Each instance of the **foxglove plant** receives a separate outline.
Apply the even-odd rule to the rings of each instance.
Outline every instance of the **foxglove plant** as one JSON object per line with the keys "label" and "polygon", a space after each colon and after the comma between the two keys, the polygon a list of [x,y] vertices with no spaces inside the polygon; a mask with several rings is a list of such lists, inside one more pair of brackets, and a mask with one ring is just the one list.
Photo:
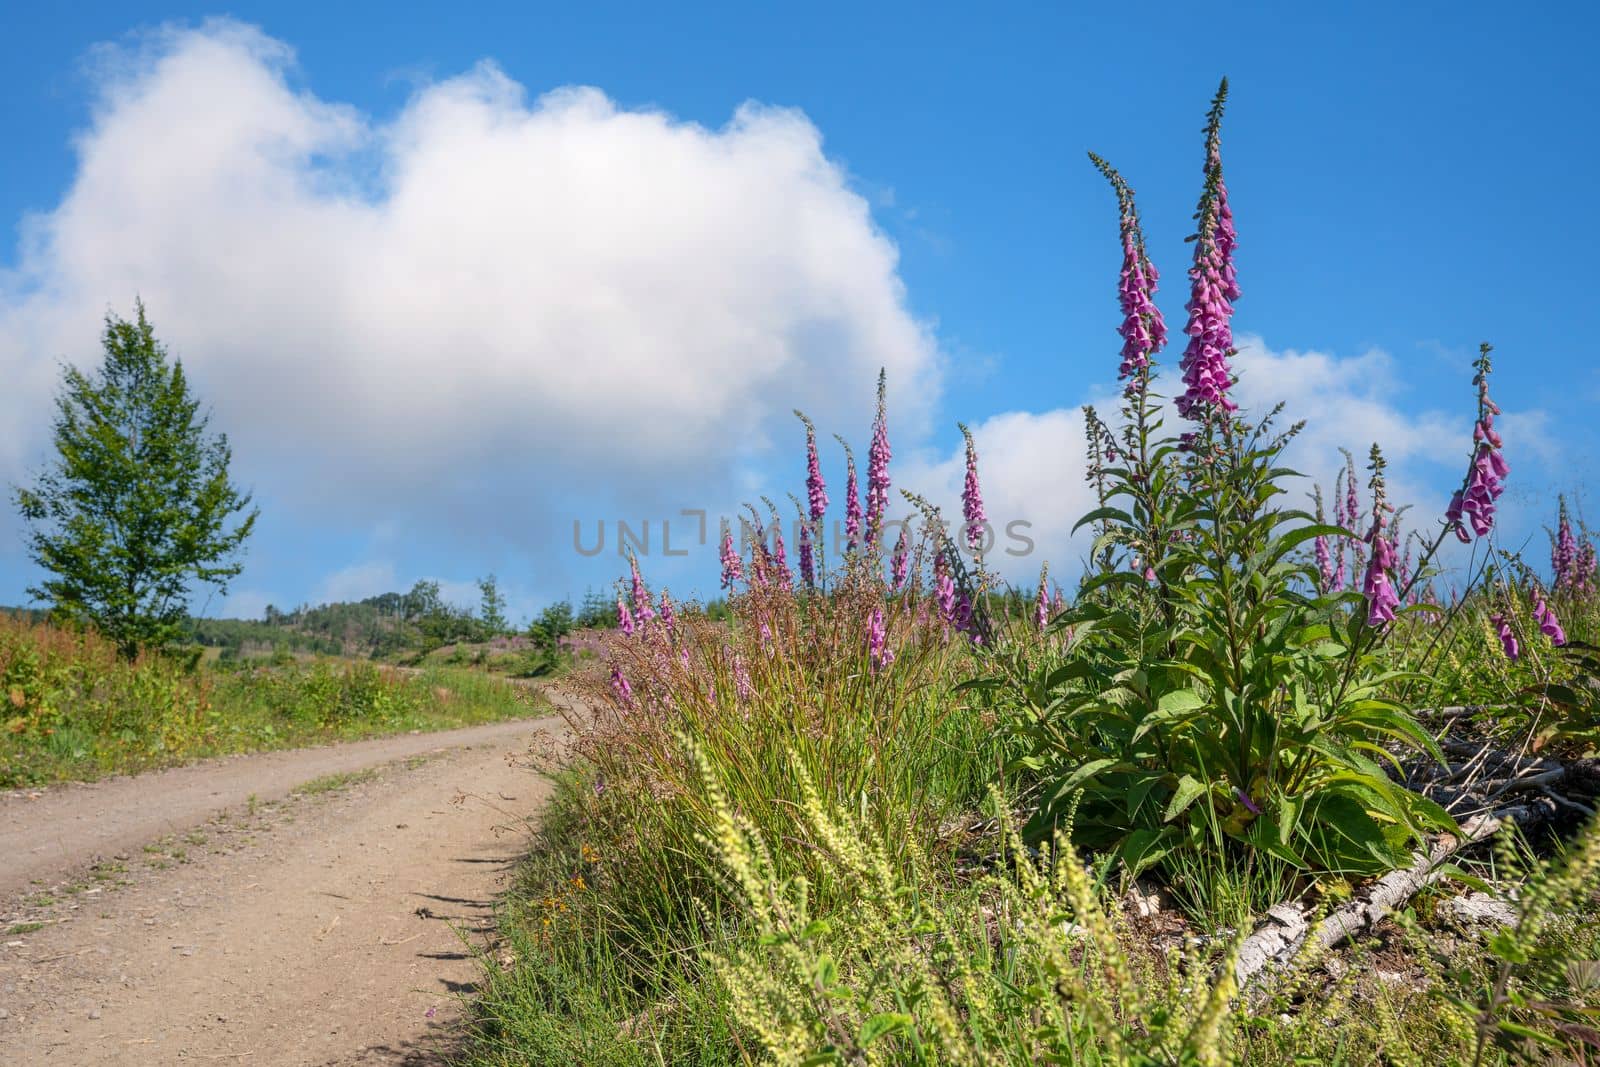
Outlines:
{"label": "foxglove plant", "polygon": [[[1335,569],[1327,535],[1320,534],[1314,538],[1314,556],[1317,567],[1320,593],[1327,594],[1339,591],[1336,581],[1342,577]],[[1315,506],[1315,520],[1320,527],[1324,522],[1324,507],[1320,487],[1314,490],[1313,495]]]}
{"label": "foxglove plant", "polygon": [[1578,583],[1579,546],[1573,532],[1565,499],[1562,495],[1558,500],[1558,525],[1553,538],[1551,559],[1552,563],[1553,588],[1558,591],[1572,590]]}
{"label": "foxglove plant", "polygon": [[1167,330],[1162,315],[1153,300],[1159,275],[1147,254],[1131,187],[1105,160],[1091,152],[1090,159],[1113,186],[1118,198],[1119,224],[1123,261],[1118,283],[1119,306],[1124,318],[1117,331],[1124,340],[1118,379],[1125,381],[1125,395],[1131,399],[1147,389],[1152,357],[1166,344]]}
{"label": "foxglove plant", "polygon": [[796,532],[797,544],[797,559],[801,580],[808,589],[815,587],[817,570],[813,542],[813,522],[808,520],[798,499],[790,493],[790,498],[795,504],[797,516]]}
{"label": "foxglove plant", "polygon": [[908,524],[903,521],[900,525],[900,532],[891,555],[890,564],[891,589],[896,592],[902,591],[906,586],[908,578],[910,550],[909,541]]}
{"label": "foxglove plant", "polygon": [[721,554],[721,563],[722,567],[721,584],[723,588],[732,591],[735,583],[743,578],[743,571],[741,557],[735,546],[732,529],[724,527]]}
{"label": "foxglove plant", "polygon": [[936,549],[933,570],[934,593],[941,623],[947,630],[957,619],[957,592],[946,553],[941,547]]}
{"label": "foxglove plant", "polygon": [[859,547],[862,522],[861,504],[859,498],[857,474],[853,451],[844,438],[836,434],[835,437],[843,448],[846,456],[847,469],[846,482],[846,506],[845,527],[847,550],[853,552]]}
{"label": "foxglove plant", "polygon": [[1364,539],[1371,546],[1371,555],[1363,582],[1363,592],[1368,602],[1368,626],[1381,627],[1394,619],[1400,601],[1391,582],[1391,572],[1396,568],[1396,552],[1394,540],[1386,534],[1387,512],[1393,509],[1386,503],[1384,477],[1385,463],[1378,445],[1373,444],[1371,454],[1372,475],[1369,485],[1373,492],[1372,525]]}
{"label": "foxglove plant", "polygon": [[877,396],[877,408],[868,458],[866,517],[866,543],[873,551],[877,550],[880,542],[890,486],[889,463],[892,457],[887,431],[886,414],[886,372],[880,368]]}
{"label": "foxglove plant", "polygon": [[866,631],[866,642],[868,655],[874,671],[886,670],[895,660],[895,652],[887,645],[887,627],[882,605],[874,605],[868,619]]}
{"label": "foxglove plant", "polygon": [[984,543],[987,518],[982,498],[977,467],[977,453],[973,436],[969,428],[963,423],[957,423],[964,438],[966,467],[962,497],[964,524],[963,531],[967,545],[975,557],[980,555]]}
{"label": "foxglove plant", "polygon": [[782,531],[782,522],[778,515],[776,507],[769,499],[763,498],[768,507],[772,522],[772,544],[769,562],[771,571],[770,577],[780,587],[787,591],[793,591],[793,575],[788,564],[785,544]]}
{"label": "foxglove plant", "polygon": [[654,617],[651,597],[643,580],[636,556],[630,550],[629,555],[631,575],[631,595],[634,616],[639,626],[648,626]]}
{"label": "foxglove plant", "polygon": [[676,636],[676,614],[674,605],[667,591],[663,589],[660,595],[660,603],[659,616],[663,631],[670,640]]}
{"label": "foxglove plant", "polygon": [[635,631],[635,620],[622,594],[619,591],[616,601],[616,609],[618,624],[618,628],[624,636],[632,636]]}
{"label": "foxglove plant", "polygon": [[614,664],[611,671],[610,679],[613,690],[619,703],[624,710],[631,710],[635,707],[632,695],[632,687],[619,665]]}
{"label": "foxglove plant", "polygon": [[1520,645],[1512,630],[1509,620],[1505,614],[1497,612],[1491,616],[1490,621],[1495,630],[1505,655],[1510,661],[1515,662],[1520,658]]}
{"label": "foxglove plant", "polygon": [[1566,644],[1566,635],[1557,618],[1556,614],[1547,604],[1544,596],[1539,595],[1534,610],[1534,617],[1542,634],[1550,639],[1552,644],[1559,647]]}
{"label": "foxglove plant", "polygon": [[1491,346],[1481,345],[1479,358],[1475,363],[1479,416],[1474,429],[1475,453],[1463,492],[1460,510],[1478,537],[1486,537],[1492,529],[1495,512],[1495,503],[1503,491],[1503,483],[1510,470],[1502,454],[1502,438],[1494,427],[1494,419],[1501,411],[1488,394]]}
{"label": "foxglove plant", "polygon": [[802,422],[806,431],[807,470],[806,487],[809,510],[809,519],[813,522],[820,521],[824,516],[829,502],[817,447],[815,427],[811,420],[797,409],[793,412]]}
{"label": "foxglove plant", "polygon": [[1048,594],[1048,562],[1042,566],[1034,605],[1033,622],[1036,630],[1042,632],[1047,628],[1050,617],[1050,604]]}
{"label": "foxglove plant", "polygon": [[1233,352],[1231,321],[1233,302],[1240,296],[1233,264],[1236,236],[1221,164],[1220,129],[1228,88],[1224,78],[1213,101],[1206,130],[1205,186],[1195,215],[1199,221],[1194,258],[1190,271],[1191,295],[1186,307],[1190,315],[1185,330],[1190,339],[1180,364],[1185,391],[1175,404],[1180,416],[1204,423],[1220,412],[1225,416],[1238,407],[1228,396],[1233,383],[1229,359]]}

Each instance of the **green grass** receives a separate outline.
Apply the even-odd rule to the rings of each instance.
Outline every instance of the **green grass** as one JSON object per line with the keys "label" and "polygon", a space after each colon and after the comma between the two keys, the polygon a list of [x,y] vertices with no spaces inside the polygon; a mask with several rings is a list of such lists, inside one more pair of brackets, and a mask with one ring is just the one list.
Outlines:
{"label": "green grass", "polygon": [[338,792],[354,786],[376,780],[380,773],[372,767],[358,771],[335,773],[319,777],[306,782],[294,788],[291,792],[298,795],[313,796]]}
{"label": "green grass", "polygon": [[435,731],[540,714],[546,707],[534,693],[475,669],[442,667],[410,671],[359,661],[323,659],[283,664],[189,669],[156,656],[125,664],[96,636],[0,616],[0,787],[16,787],[142,771],[212,756],[313,745],[415,731]]}

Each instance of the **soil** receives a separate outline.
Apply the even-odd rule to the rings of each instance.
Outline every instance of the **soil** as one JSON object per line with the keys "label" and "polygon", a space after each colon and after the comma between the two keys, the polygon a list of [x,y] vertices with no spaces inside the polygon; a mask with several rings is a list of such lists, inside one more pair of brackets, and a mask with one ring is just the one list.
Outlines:
{"label": "soil", "polygon": [[0,1060],[8,1064],[441,1064],[459,1032],[462,1004],[480,973],[477,954],[492,943],[495,899],[524,848],[529,823],[546,793],[546,783],[518,758],[560,736],[560,719],[544,719],[213,761],[147,775],[0,795]]}

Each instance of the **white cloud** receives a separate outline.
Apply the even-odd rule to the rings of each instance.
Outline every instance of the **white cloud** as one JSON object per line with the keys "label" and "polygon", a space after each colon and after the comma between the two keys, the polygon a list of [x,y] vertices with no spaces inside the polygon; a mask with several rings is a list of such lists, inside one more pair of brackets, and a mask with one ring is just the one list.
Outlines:
{"label": "white cloud", "polygon": [[384,561],[368,561],[350,565],[324,578],[311,600],[311,605],[348,601],[357,601],[391,591],[397,591],[397,580],[394,564]]}
{"label": "white cloud", "polygon": [[929,330],[908,312],[894,249],[802,113],[747,103],[719,130],[653,111],[621,109],[595,88],[567,87],[533,98],[491,63],[418,90],[397,116],[383,121],[294,88],[291,51],[248,26],[217,20],[194,30],[168,29],[102,55],[93,121],[77,140],[78,173],[57,209],[27,221],[17,268],[0,277],[0,478],[18,478],[43,451],[58,360],[96,363],[99,322],[108,307],[126,314],[136,293],[233,440],[239,472],[280,501],[449,530],[488,531],[529,544],[558,543],[570,526],[574,493],[648,499],[666,484],[685,496],[726,484],[742,455],[761,450],[772,427],[792,436],[791,406],[803,406],[823,424],[866,425],[878,366],[888,367],[901,432],[922,435],[939,389],[938,352]]}

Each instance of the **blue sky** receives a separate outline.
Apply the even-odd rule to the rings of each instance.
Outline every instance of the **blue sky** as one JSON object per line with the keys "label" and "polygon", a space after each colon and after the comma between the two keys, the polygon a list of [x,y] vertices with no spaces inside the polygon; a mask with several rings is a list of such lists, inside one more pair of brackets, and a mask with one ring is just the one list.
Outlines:
{"label": "blue sky", "polygon": [[[572,551],[572,520],[661,517],[800,488],[798,402],[865,452],[874,368],[889,365],[897,481],[949,499],[962,419],[975,425],[999,502],[1040,527],[1041,552],[1068,566],[1067,515],[1082,499],[1072,411],[1108,390],[1115,366],[1115,204],[1083,152],[1107,155],[1137,187],[1170,321],[1181,322],[1185,236],[1198,187],[1201,116],[1221,73],[1233,83],[1223,151],[1241,238],[1237,332],[1252,339],[1250,396],[1286,396],[1313,425],[1301,465],[1323,473],[1373,433],[1392,434],[1401,479],[1423,511],[1447,496],[1467,444],[1470,358],[1480,339],[1497,344],[1497,396],[1512,418],[1509,544],[1537,533],[1559,490],[1581,492],[1596,476],[1600,309],[1587,250],[1600,238],[1600,209],[1590,191],[1600,149],[1600,76],[1584,52],[1600,20],[1586,5],[1343,5],[1327,10],[1005,6],[980,18],[954,5],[812,5],[784,14],[737,5],[337,5],[81,5],[66,13],[15,13],[0,47],[8,167],[1,173],[0,373],[14,386],[0,434],[0,475],[18,482],[43,460],[50,388],[58,361],[93,363],[99,315],[143,292],[157,327],[192,369],[264,510],[260,530],[226,611],[374,592],[430,575],[463,590],[475,575],[497,571],[519,610],[611,580],[618,562]],[[13,517],[0,518],[0,602],[20,602],[32,577]],[[648,562],[675,590],[713,592],[714,554]],[[545,98],[575,85],[604,96]]]}

